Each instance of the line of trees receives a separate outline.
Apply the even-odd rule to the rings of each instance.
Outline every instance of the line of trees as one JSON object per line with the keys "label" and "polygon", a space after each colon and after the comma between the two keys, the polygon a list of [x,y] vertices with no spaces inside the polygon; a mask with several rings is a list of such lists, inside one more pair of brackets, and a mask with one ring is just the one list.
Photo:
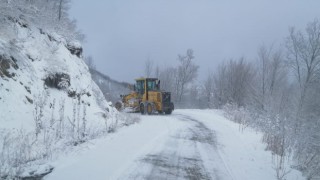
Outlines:
{"label": "line of trees", "polygon": [[78,31],[76,27],[76,20],[71,20],[68,13],[70,8],[71,0],[0,0],[0,23],[6,19],[3,18],[9,18],[13,20],[20,19],[18,21],[25,20],[26,24],[31,23],[37,27],[47,31],[57,33],[67,40],[75,40],[73,39],[82,40],[84,38],[83,34]]}
{"label": "line of trees", "polygon": [[[221,63],[215,71],[209,73],[203,82],[196,81],[199,66],[196,65],[193,50],[189,49],[186,54],[177,56],[179,63],[177,67],[168,67],[160,68],[156,65],[157,72],[156,76],[161,80],[162,89],[172,92],[172,99],[179,108],[212,108],[225,109],[233,119],[245,127],[252,126],[264,132],[263,140],[267,145],[267,150],[271,150],[275,156],[276,171],[278,179],[284,179],[288,170],[283,166],[286,159],[294,159],[295,167],[303,172],[308,179],[320,177],[320,21],[316,19],[307,25],[304,32],[291,27],[283,47],[265,46],[258,47],[257,57],[254,61],[243,58],[233,59]],[[156,72],[146,67],[147,72]]]}
{"label": "line of trees", "polygon": [[241,121],[264,131],[264,136],[263,141],[267,143],[267,149],[272,151],[276,156],[276,170],[278,179],[283,179],[288,170],[284,169],[284,161],[289,158],[293,157],[297,169],[301,170],[306,175],[307,179],[312,179],[320,176],[320,23],[317,19],[307,25],[305,32],[290,28],[289,36],[286,39],[283,49],[263,46],[258,50],[256,62],[245,62],[243,58],[237,61],[231,61],[227,64],[220,67],[214,76],[212,101],[213,107],[220,108],[228,104],[235,104],[238,109],[243,108],[247,113],[250,120]]}
{"label": "line of trees", "polygon": [[178,55],[177,59],[179,63],[177,67],[172,66],[161,68],[158,66],[154,66],[154,62],[149,59],[145,62],[145,76],[148,77],[153,76],[159,78],[161,81],[161,88],[167,91],[172,92],[172,99],[175,103],[175,107],[187,107],[191,102],[185,97],[189,94],[190,90],[190,86],[196,79],[198,74],[199,66],[194,62],[195,60],[194,52],[192,49],[188,49],[184,55]]}

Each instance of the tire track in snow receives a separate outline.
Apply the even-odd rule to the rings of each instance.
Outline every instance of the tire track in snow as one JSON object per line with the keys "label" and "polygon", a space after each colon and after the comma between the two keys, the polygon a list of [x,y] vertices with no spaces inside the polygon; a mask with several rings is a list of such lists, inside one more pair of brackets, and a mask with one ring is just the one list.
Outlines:
{"label": "tire track in snow", "polygon": [[[163,147],[160,151],[150,152],[138,160],[138,161],[134,166],[135,168],[131,169],[126,177],[133,179],[191,179],[189,180],[198,179],[214,179],[218,180],[227,179],[234,179],[231,173],[221,157],[217,149],[217,142],[215,132],[208,128],[201,122],[191,118],[191,117],[180,114],[172,115],[172,121],[176,120],[185,123],[177,130],[171,131],[169,130],[170,136],[162,147]],[[168,129],[170,129],[169,125]]]}
{"label": "tire track in snow", "polygon": [[[221,153],[218,147],[217,146],[217,141],[215,133],[214,135],[214,142],[213,140],[214,144],[215,150],[217,154],[221,160],[222,162],[224,167],[228,173],[229,177],[230,176],[232,180],[236,180],[236,179],[233,174],[230,168],[226,162],[221,154]],[[199,123],[201,127],[207,131],[212,131],[206,127],[203,123],[198,121],[194,119],[189,116],[183,115],[179,115],[181,116],[192,121]]]}

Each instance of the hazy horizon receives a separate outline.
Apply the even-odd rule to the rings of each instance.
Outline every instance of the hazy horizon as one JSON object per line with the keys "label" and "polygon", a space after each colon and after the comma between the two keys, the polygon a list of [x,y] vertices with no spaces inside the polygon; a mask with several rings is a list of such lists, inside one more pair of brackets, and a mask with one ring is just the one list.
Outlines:
{"label": "hazy horizon", "polygon": [[188,48],[194,49],[195,63],[200,66],[198,80],[202,81],[209,70],[214,70],[221,61],[233,58],[245,57],[250,60],[254,59],[258,48],[263,44],[268,46],[272,44],[277,47],[281,45],[288,34],[288,28],[293,25],[298,29],[304,30],[308,22],[320,17],[320,1],[310,1],[306,3],[296,0],[287,0],[279,2],[275,0],[241,1],[212,1],[208,0],[198,1],[191,0],[157,1],[140,0],[136,1],[91,1],[80,0],[72,2],[71,16],[77,20],[79,29],[87,36],[84,45],[85,55],[93,57],[98,70],[116,80],[121,81],[133,82],[135,78],[143,75],[145,61],[149,58],[161,67],[177,64],[177,54],[185,54]]}

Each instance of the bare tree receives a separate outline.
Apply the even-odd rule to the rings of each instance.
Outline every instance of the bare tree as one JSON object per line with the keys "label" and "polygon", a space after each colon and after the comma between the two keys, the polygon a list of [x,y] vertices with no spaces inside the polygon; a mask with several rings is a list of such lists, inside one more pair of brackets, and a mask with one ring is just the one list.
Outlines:
{"label": "bare tree", "polygon": [[[29,22],[24,24],[26,26],[30,23],[34,24],[40,29],[44,32],[54,32],[62,36],[67,40],[73,40],[75,39],[82,40],[83,36],[77,29],[75,21],[69,18],[68,12],[70,7],[71,0],[31,0],[33,1],[27,0],[22,1],[20,0],[14,0],[6,1],[2,0],[0,3],[0,15],[2,16],[9,17],[13,20],[22,20],[25,22]],[[0,21],[7,18],[0,18]]]}
{"label": "bare tree", "polygon": [[178,59],[180,63],[177,70],[176,87],[176,94],[178,102],[181,102],[186,86],[187,85],[193,81],[197,76],[198,71],[199,67],[193,62],[194,57],[192,49],[188,49],[186,55],[178,55]]}
{"label": "bare tree", "polygon": [[213,98],[214,88],[214,74],[211,72],[209,72],[206,79],[203,84],[204,95],[207,103],[206,105],[208,108],[212,108],[213,106],[213,101],[212,103]]}
{"label": "bare tree", "polygon": [[250,91],[253,74],[254,74],[253,69],[250,63],[245,62],[244,58],[240,58],[240,60],[236,61],[230,60],[229,64],[227,65],[229,66],[227,71],[228,75],[227,77],[229,89],[230,91],[230,96],[231,100],[237,104],[239,106],[243,106],[245,105],[245,101],[248,100]]}
{"label": "bare tree", "polygon": [[155,77],[155,78],[159,78],[160,76],[160,67],[157,65],[155,68],[155,73],[154,71]]}
{"label": "bare tree", "polygon": [[260,62],[261,68],[260,67],[261,79],[261,108],[264,109],[265,101],[266,92],[266,88],[267,78],[268,64],[270,60],[271,52],[272,48],[268,49],[264,46],[261,46],[258,52],[258,58]]}
{"label": "bare tree", "polygon": [[149,57],[145,63],[145,75],[146,77],[150,77],[152,75],[153,71],[154,62],[153,62]]}
{"label": "bare tree", "polygon": [[281,49],[275,51],[271,45],[268,49],[266,46],[261,46],[258,51],[258,63],[257,70],[258,68],[257,74],[256,85],[258,86],[256,91],[257,93],[257,100],[260,107],[263,112],[266,108],[270,108],[272,102],[274,101],[278,102],[279,98],[279,90],[287,85],[287,78],[286,80],[287,75],[285,69],[282,53]]}
{"label": "bare tree", "polygon": [[58,16],[58,20],[60,21],[61,20],[62,12],[63,4],[63,0],[60,0],[59,4],[59,8],[57,9],[59,9],[58,13],[59,11]]}
{"label": "bare tree", "polygon": [[319,99],[320,95],[319,90],[319,83],[320,75],[319,77],[320,67],[320,23],[318,19],[315,19],[314,21],[308,24],[305,33],[298,31],[293,28],[290,28],[290,34],[286,42],[288,53],[288,60],[296,77],[296,81],[298,85],[298,97],[296,105],[296,113],[294,117],[293,135],[295,140],[294,142],[295,154],[302,168],[310,180],[314,176],[319,176],[320,163],[319,140],[315,140],[319,137],[319,118],[320,114],[319,111],[320,103]]}
{"label": "bare tree", "polygon": [[214,95],[216,102],[216,104],[219,108],[227,103],[235,103],[238,107],[245,106],[250,99],[252,91],[252,87],[253,79],[255,72],[251,64],[245,61],[244,58],[240,58],[240,59],[236,61],[231,59],[228,64],[224,64],[220,66],[215,76],[214,85],[215,91]]}
{"label": "bare tree", "polygon": [[217,71],[214,75],[214,105],[216,108],[220,108],[228,102],[227,95],[227,66],[224,64],[220,64],[222,65],[218,66]]}
{"label": "bare tree", "polygon": [[308,24],[306,30],[306,34],[304,34],[300,31],[296,31],[294,28],[290,28],[290,35],[287,39],[288,58],[290,62],[299,83],[300,91],[299,109],[301,109],[303,105],[306,94],[310,85],[318,79],[320,68],[320,23],[317,19],[312,22]]}
{"label": "bare tree", "polygon": [[175,79],[174,77],[176,76],[177,72],[176,68],[172,67],[165,67],[160,71],[159,78],[161,81],[161,89],[172,92],[176,91],[175,90],[174,83],[175,85]]}

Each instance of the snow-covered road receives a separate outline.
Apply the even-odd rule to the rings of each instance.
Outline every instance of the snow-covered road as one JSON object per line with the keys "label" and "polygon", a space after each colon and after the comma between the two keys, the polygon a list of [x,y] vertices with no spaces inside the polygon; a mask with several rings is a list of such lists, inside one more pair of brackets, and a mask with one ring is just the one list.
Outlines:
{"label": "snow-covered road", "polygon": [[[73,154],[54,162],[55,170],[44,179],[139,179],[190,179],[253,180],[261,179],[269,180],[276,179],[276,175],[270,152],[264,151],[265,146],[260,141],[262,135],[250,129],[246,129],[243,133],[239,131],[238,125],[226,119],[222,116],[220,111],[208,110],[177,110],[170,116],[161,116],[157,115],[149,116],[142,116],[141,122],[132,126],[123,128],[117,132],[99,140],[94,141],[88,150],[84,150]],[[292,170],[288,167],[290,172],[287,176],[288,179],[303,179],[298,171]]]}

